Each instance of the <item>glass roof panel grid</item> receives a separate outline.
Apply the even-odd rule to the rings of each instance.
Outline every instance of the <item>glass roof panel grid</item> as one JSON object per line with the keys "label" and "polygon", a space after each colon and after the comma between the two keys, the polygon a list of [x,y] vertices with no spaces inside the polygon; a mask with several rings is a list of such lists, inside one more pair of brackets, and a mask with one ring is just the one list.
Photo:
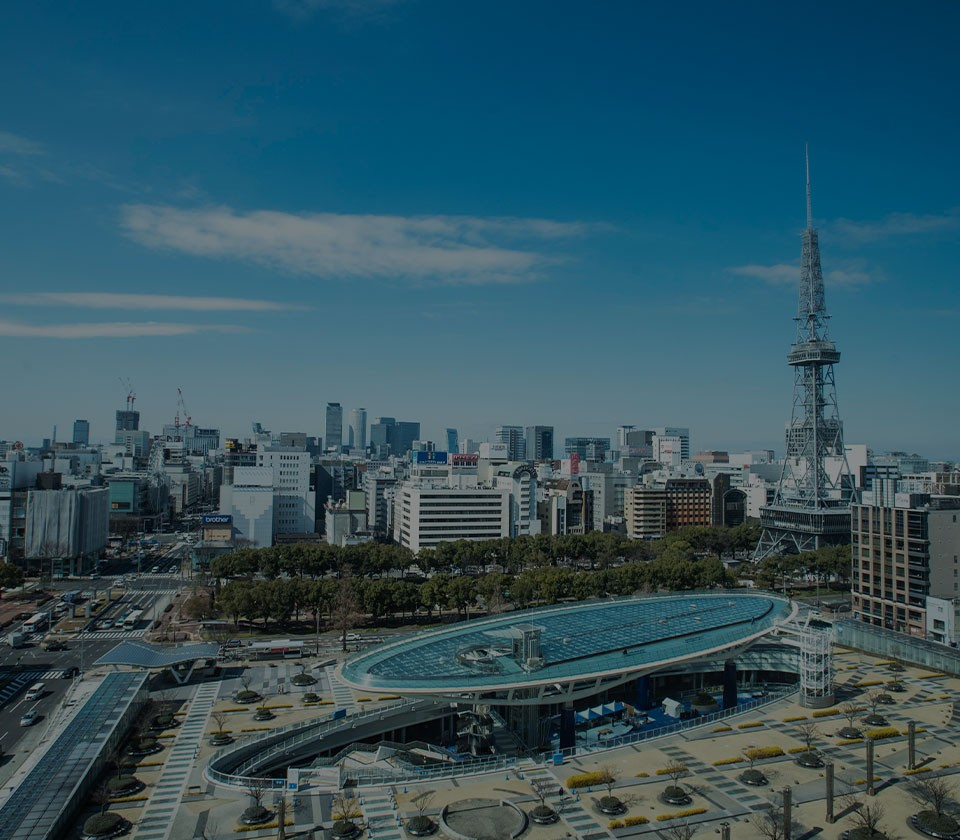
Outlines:
{"label": "glass roof panel grid", "polygon": [[196,660],[216,657],[221,649],[218,643],[202,643],[182,645],[175,647],[150,645],[142,642],[124,641],[98,659],[94,665],[126,665],[135,667],[152,668],[167,667]]}
{"label": "glass roof panel grid", "polygon": [[[584,603],[514,613],[422,633],[414,637],[373,648],[348,660],[342,672],[348,681],[371,688],[415,688],[431,681],[440,687],[480,685],[513,685],[527,681],[633,667],[735,644],[744,637],[768,630],[788,617],[793,609],[788,601],[777,596],[735,593],[658,596]],[[521,623],[534,623],[543,628],[541,643],[544,666],[528,673],[510,657],[511,629]],[[500,652],[490,660],[493,670],[479,670],[458,660],[457,653],[476,646]]]}
{"label": "glass roof panel grid", "polygon": [[100,751],[100,742],[116,724],[123,710],[136,694],[146,679],[145,675],[133,673],[109,674],[57,738],[0,810],[0,840],[39,840],[47,835],[69,803],[72,793],[84,778]]}

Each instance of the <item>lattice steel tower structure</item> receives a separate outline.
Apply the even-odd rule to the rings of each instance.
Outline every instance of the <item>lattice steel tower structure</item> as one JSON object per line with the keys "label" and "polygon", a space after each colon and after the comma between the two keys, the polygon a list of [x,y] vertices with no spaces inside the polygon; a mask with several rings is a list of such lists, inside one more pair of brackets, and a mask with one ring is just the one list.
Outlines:
{"label": "lattice steel tower structure", "polygon": [[[796,338],[786,359],[794,371],[793,407],[791,421],[786,434],[786,450],[783,467],[773,503],[761,509],[762,534],[754,555],[755,561],[770,555],[814,550],[824,546],[850,542],[850,505],[856,491],[844,450],[842,425],[838,411],[833,366],[839,362],[840,354],[828,335],[828,323],[817,231],[813,228],[808,154],[806,160],[806,203],[807,225],[803,233]],[[832,461],[833,470],[827,470],[827,459]]]}

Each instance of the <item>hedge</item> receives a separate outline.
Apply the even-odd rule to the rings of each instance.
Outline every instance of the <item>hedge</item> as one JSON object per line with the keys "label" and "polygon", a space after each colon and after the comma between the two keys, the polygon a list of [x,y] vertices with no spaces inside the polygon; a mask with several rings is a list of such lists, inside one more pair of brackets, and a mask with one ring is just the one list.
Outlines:
{"label": "hedge", "polygon": [[643,825],[649,823],[649,819],[645,816],[632,816],[624,818],[623,822],[625,826],[630,827],[628,826]]}
{"label": "hedge", "polygon": [[663,822],[675,819],[702,814],[707,812],[707,808],[693,808],[671,813],[657,815],[655,819],[659,822]]}
{"label": "hedge", "polygon": [[735,764],[740,763],[743,759],[739,757],[735,757],[729,758],[722,759],[712,762],[712,766],[722,766]]}
{"label": "hedge", "polygon": [[863,680],[856,683],[855,684],[856,687],[869,687],[884,684],[886,680]]}
{"label": "hedge", "polygon": [[608,776],[605,772],[597,771],[571,775],[567,780],[567,787],[571,790],[605,784],[608,780]]}
{"label": "hedge", "polygon": [[[910,769],[904,771],[904,775],[914,775],[922,773],[926,773],[931,772],[931,768],[927,767]],[[945,769],[952,765],[940,765]]]}
{"label": "hedge", "polygon": [[814,718],[821,718],[826,717],[833,716],[839,713],[839,710],[836,708],[831,708],[829,709],[825,709],[814,711],[811,716]]}
{"label": "hedge", "polygon": [[665,768],[661,768],[656,771],[656,775],[659,776],[668,775],[673,772],[677,769],[681,769],[685,772],[688,768],[684,765],[678,765],[677,767]]}
{"label": "hedge", "polygon": [[791,716],[783,718],[783,722],[787,723],[805,720],[807,719],[807,715],[800,715],[796,716]]}
{"label": "hedge", "polygon": [[841,739],[837,741],[837,745],[848,745],[859,744],[863,743],[863,738],[853,738],[849,739]]}
{"label": "hedge", "polygon": [[784,755],[784,750],[780,747],[775,745],[773,746],[750,748],[744,752],[745,757],[756,760],[778,757]]}
{"label": "hedge", "polygon": [[741,730],[753,728],[760,727],[764,725],[762,721],[754,721],[738,724],[737,729]]}
{"label": "hedge", "polygon": [[895,727],[883,727],[875,729],[868,730],[867,735],[875,740],[878,740],[893,737],[897,737],[902,733]]}
{"label": "hedge", "polygon": [[733,728],[727,725],[723,725],[714,728],[711,730],[713,733],[726,732],[731,731]]}
{"label": "hedge", "polygon": [[610,820],[607,824],[607,828],[611,830],[623,828],[624,826],[624,822],[618,819],[613,819],[615,820]]}
{"label": "hedge", "polygon": [[636,774],[635,773],[635,777],[640,778],[648,778],[650,774],[644,771],[642,771]]}
{"label": "hedge", "polygon": [[[241,826],[234,829],[237,832],[246,832],[267,829],[275,829],[279,827],[279,821],[275,820],[271,822],[248,826]],[[292,819],[285,819],[284,824],[287,826],[293,826],[295,821]]]}

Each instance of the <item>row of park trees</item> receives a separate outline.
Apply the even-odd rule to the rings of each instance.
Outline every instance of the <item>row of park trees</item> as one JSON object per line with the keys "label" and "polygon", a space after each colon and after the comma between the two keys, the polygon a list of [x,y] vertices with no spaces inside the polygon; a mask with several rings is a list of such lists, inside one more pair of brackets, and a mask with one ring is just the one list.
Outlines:
{"label": "row of park trees", "polygon": [[417,568],[424,572],[438,571],[472,573],[492,565],[513,576],[528,570],[552,566],[574,566],[604,569],[623,563],[654,560],[668,552],[686,557],[713,556],[720,560],[754,548],[759,536],[757,525],[752,523],[732,528],[687,528],[672,532],[656,542],[631,540],[621,533],[589,532],[584,535],[541,535],[478,541],[460,540],[442,543],[433,549],[425,549],[416,556],[400,545],[371,542],[344,547],[310,543],[300,543],[262,548],[242,548],[214,560],[211,573],[217,578],[289,578],[314,579],[337,574],[348,566],[356,577],[376,578]]}

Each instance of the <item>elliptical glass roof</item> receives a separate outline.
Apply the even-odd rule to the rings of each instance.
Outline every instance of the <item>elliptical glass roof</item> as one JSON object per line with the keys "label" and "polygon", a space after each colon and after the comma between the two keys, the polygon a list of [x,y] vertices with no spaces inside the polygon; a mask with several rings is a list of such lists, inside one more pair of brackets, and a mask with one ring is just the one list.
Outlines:
{"label": "elliptical glass roof", "polygon": [[[720,593],[653,596],[579,603],[510,613],[425,632],[366,650],[348,660],[342,667],[342,679],[359,688],[399,693],[438,690],[471,692],[575,679],[580,677],[647,670],[658,662],[689,658],[738,645],[746,639],[766,633],[790,618],[795,610],[788,600],[769,594]],[[538,656],[530,657],[520,638],[540,628]]]}

